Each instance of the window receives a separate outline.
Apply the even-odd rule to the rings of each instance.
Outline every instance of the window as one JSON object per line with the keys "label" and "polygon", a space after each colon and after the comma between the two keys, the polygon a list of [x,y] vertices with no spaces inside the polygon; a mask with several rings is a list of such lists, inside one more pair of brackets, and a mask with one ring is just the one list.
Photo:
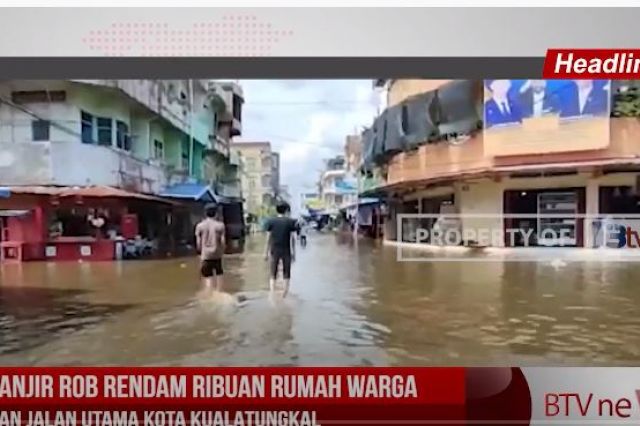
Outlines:
{"label": "window", "polygon": [[97,141],[99,145],[106,146],[112,146],[112,118],[98,117],[97,120]]}
{"label": "window", "polygon": [[236,120],[241,121],[242,113],[242,98],[234,93],[232,101],[233,112],[232,110],[233,116]]}
{"label": "window", "polygon": [[32,123],[32,141],[48,141],[50,137],[50,122],[47,120],[33,120]]}
{"label": "window", "polygon": [[90,114],[83,111],[81,113],[81,138],[83,143],[92,144],[94,143],[93,130],[94,122],[93,124],[94,117]]}
{"label": "window", "polygon": [[154,147],[153,158],[161,160],[165,159],[164,158],[164,146],[163,142],[158,140],[154,140]]}
{"label": "window", "polygon": [[64,102],[66,99],[66,91],[46,91],[17,91],[11,93],[12,102],[21,104],[36,103],[59,102]]}
{"label": "window", "polygon": [[117,121],[116,126],[116,145],[117,147],[126,151],[131,151],[131,139],[129,133],[129,129],[127,124],[121,121]]}

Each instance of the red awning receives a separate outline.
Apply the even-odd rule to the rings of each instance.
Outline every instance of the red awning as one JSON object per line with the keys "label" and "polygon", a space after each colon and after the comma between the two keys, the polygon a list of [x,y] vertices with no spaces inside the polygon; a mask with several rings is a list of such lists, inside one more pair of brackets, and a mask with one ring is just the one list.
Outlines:
{"label": "red awning", "polygon": [[102,198],[120,198],[137,199],[149,201],[161,202],[167,204],[174,204],[170,201],[162,198],[140,193],[126,191],[124,190],[107,186],[91,186],[89,187],[85,187],[65,188],[58,194],[61,198],[68,197]]}
{"label": "red awning", "polygon": [[16,186],[9,187],[11,194],[24,194],[57,196],[61,198],[68,197],[103,198],[114,198],[135,199],[165,203],[166,204],[176,204],[175,202],[163,198],[141,193],[131,192],[120,189],[107,186],[73,187],[37,186]]}

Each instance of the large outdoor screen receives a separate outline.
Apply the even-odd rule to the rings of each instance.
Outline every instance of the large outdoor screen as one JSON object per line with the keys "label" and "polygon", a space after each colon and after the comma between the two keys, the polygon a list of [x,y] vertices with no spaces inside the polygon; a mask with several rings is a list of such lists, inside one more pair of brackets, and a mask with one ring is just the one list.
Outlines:
{"label": "large outdoor screen", "polygon": [[485,80],[484,119],[486,150],[497,156],[519,155],[524,154],[564,152],[574,150],[607,148],[609,141],[610,87],[609,81],[603,80],[506,80]]}

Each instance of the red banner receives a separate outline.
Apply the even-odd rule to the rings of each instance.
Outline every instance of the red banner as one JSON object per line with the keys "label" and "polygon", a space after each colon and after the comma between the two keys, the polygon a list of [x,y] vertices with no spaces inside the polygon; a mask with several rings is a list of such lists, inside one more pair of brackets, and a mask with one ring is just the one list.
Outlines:
{"label": "red banner", "polygon": [[133,424],[179,426],[185,425],[197,426],[265,424],[333,424],[387,425],[412,424],[464,424],[471,419],[507,420],[517,420],[516,425],[529,420],[531,407],[526,382],[519,369],[407,368],[160,368],[0,368],[0,426],[14,426],[11,419],[34,426],[71,426],[77,424],[96,426],[128,426]]}
{"label": "red banner", "polygon": [[548,79],[635,79],[640,78],[640,49],[548,49],[543,70],[543,78]]}

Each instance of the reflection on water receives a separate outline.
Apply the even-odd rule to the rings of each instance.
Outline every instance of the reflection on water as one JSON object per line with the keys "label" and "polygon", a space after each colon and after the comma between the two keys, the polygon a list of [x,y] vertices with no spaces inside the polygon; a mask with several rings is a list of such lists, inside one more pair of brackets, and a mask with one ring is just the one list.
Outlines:
{"label": "reflection on water", "polygon": [[492,262],[459,263],[397,262],[395,248],[385,248],[364,241],[312,235],[306,249],[300,249],[293,268],[292,291],[286,300],[268,297],[268,266],[261,256],[264,241],[260,237],[248,242],[246,254],[229,257],[225,263],[227,295],[201,289],[196,259],[110,263],[34,263],[2,266],[0,278],[0,364],[87,365],[143,364],[148,365],[547,365],[633,365],[640,364],[640,269],[634,263],[576,262],[559,267],[548,263]]}

